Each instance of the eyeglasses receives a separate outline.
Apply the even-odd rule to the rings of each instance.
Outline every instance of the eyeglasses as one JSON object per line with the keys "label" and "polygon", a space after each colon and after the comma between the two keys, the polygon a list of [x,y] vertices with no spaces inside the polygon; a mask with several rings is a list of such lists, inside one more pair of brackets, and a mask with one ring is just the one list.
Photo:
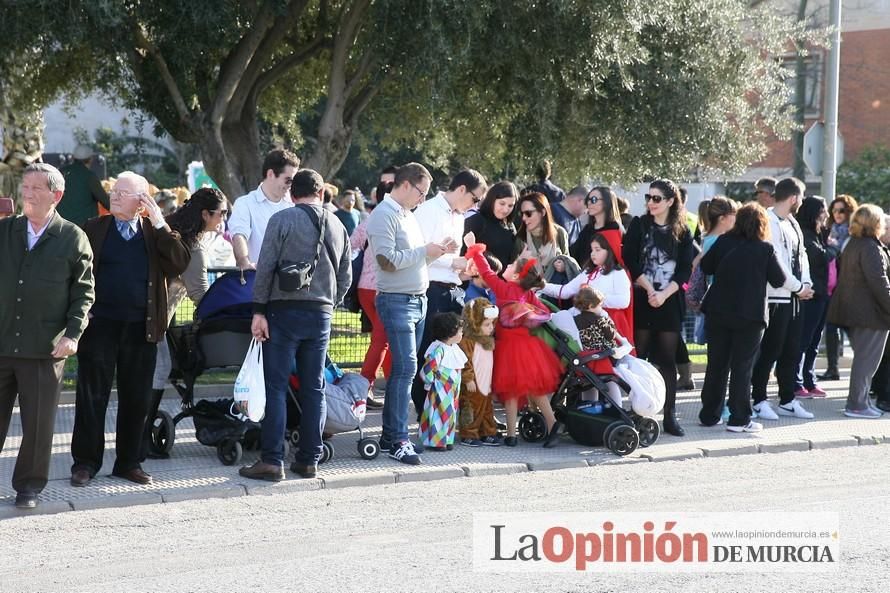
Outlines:
{"label": "eyeglasses", "polygon": [[475,204],[477,204],[482,201],[482,197],[475,194],[476,193],[472,191],[468,192],[472,195],[474,205]]}
{"label": "eyeglasses", "polygon": [[530,218],[539,211],[535,210],[537,209],[534,209],[530,210],[521,210],[521,216],[524,218]]}
{"label": "eyeglasses", "polygon": [[416,184],[412,183],[411,182],[412,187],[417,191],[422,199],[424,199],[428,196],[428,191],[422,191]]}
{"label": "eyeglasses", "polygon": [[142,197],[148,195],[143,192],[133,192],[122,190],[113,190],[112,193],[120,197],[125,198],[136,198],[138,199]]}
{"label": "eyeglasses", "polygon": [[659,195],[644,194],[644,198],[646,202],[652,202],[657,204],[665,200],[669,199],[669,198]]}

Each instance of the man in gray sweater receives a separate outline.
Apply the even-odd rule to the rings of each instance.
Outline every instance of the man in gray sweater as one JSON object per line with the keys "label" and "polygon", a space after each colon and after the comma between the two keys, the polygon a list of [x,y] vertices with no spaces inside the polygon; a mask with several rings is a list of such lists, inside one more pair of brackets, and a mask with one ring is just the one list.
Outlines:
{"label": "man in gray sweater", "polygon": [[[262,421],[262,453],[259,461],[238,471],[243,477],[273,481],[284,480],[284,438],[286,418],[286,392],[291,366],[295,359],[300,385],[298,397],[302,412],[299,429],[301,438],[291,470],[304,478],[315,477],[318,461],[322,454],[322,432],[325,420],[324,371],[334,307],[341,302],[351,283],[351,252],[346,231],[339,219],[322,207],[324,184],[322,177],[314,170],[304,169],[296,172],[289,190],[296,206],[276,213],[270,218],[258,259],[254,291],[253,336],[262,343],[266,396],[265,416]],[[309,264],[310,279],[303,288],[289,285],[287,275],[281,272],[301,262]]]}

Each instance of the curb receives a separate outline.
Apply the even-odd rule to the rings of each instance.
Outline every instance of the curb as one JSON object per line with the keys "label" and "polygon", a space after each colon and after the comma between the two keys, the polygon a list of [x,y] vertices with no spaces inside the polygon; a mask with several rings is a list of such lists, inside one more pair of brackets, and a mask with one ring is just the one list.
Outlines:
{"label": "curb", "polygon": [[770,454],[886,444],[890,444],[890,435],[852,435],[848,437],[834,437],[821,440],[799,439],[769,443],[743,443],[734,447],[699,448],[662,454],[645,450],[638,456],[599,460],[530,461],[526,463],[518,463],[438,466],[409,472],[400,470],[370,472],[357,475],[335,475],[310,479],[291,479],[276,483],[237,483],[221,486],[208,486],[186,491],[163,491],[131,493],[66,501],[44,501],[34,511],[22,511],[12,506],[0,508],[0,520],[10,518],[104,508],[119,508],[132,506],[220,498],[235,498],[247,496],[266,496],[283,493],[314,491],[483,476],[490,476],[572,469],[639,463],[659,462],[757,454]]}

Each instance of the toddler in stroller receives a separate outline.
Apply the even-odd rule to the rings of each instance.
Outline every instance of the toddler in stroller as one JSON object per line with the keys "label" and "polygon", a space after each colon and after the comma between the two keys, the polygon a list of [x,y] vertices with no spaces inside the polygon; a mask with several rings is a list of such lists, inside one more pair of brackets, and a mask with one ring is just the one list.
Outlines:
{"label": "toddler in stroller", "polygon": [[[589,289],[581,289],[574,308],[554,314],[550,322],[540,327],[541,337],[550,344],[565,363],[566,369],[551,402],[555,413],[575,441],[585,445],[604,445],[614,453],[622,456],[630,454],[640,446],[645,447],[654,444],[660,433],[658,422],[652,417],[660,408],[658,387],[649,381],[647,364],[629,355],[632,346],[623,338],[616,341],[617,333],[604,311],[596,311],[597,296]],[[520,421],[520,433],[527,440],[541,440],[543,421],[534,411],[526,410]],[[632,411],[625,410],[623,404],[625,394],[631,402]],[[646,381],[633,377],[635,373],[644,375]],[[664,389],[662,381],[660,398],[663,405]],[[581,344],[599,347],[584,350]]]}

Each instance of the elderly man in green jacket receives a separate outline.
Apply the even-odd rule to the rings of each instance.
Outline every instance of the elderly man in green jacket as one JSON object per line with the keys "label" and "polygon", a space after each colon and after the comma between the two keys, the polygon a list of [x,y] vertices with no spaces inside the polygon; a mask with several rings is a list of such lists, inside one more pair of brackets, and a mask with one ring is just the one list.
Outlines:
{"label": "elderly man in green jacket", "polygon": [[38,495],[47,484],[55,420],[62,380],[65,359],[77,351],[78,341],[87,325],[87,314],[94,301],[92,267],[93,252],[84,232],[55,212],[65,188],[64,176],[56,168],[45,164],[34,164],[25,169],[22,186],[23,215],[0,220],[0,314],[0,451],[3,447],[15,402],[18,397],[22,427],[22,439],[11,483],[17,492],[16,507],[33,510],[38,504]]}

